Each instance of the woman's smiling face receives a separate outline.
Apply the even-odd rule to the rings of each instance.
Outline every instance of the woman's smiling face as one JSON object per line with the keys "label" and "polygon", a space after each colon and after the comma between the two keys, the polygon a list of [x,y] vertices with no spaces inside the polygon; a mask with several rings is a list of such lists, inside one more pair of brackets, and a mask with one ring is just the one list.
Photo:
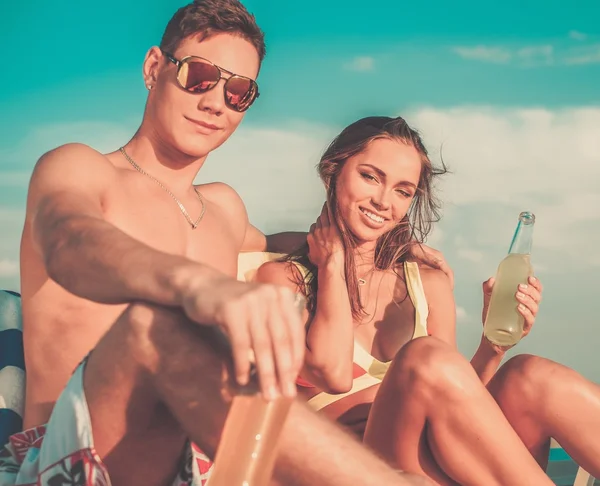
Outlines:
{"label": "woman's smiling face", "polygon": [[422,166],[421,156],[413,146],[400,141],[382,138],[371,141],[362,152],[347,159],[337,178],[336,185],[336,194],[338,209],[347,229],[352,233],[359,243],[376,242],[378,238],[389,231],[405,217],[415,196],[419,182]]}

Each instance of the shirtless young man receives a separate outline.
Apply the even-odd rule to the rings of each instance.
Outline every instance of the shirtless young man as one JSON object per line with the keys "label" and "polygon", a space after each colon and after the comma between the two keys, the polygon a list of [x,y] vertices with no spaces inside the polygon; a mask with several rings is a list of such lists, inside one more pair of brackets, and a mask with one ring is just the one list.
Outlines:
{"label": "shirtless young man", "polygon": [[[249,379],[249,350],[255,353],[260,385],[264,395],[295,394],[294,382],[303,360],[304,334],[291,291],[271,285],[242,283],[235,280],[238,252],[264,249],[265,237],[250,225],[242,200],[229,186],[218,183],[193,187],[193,180],[208,155],[232,134],[256,93],[255,79],[264,55],[263,37],[254,20],[237,0],[204,0],[180,9],[168,25],[160,46],[148,50],[142,72],[149,94],[141,127],[123,150],[104,155],[77,143],[60,147],[42,156],[31,178],[21,252],[22,297],[27,374],[27,395],[24,422],[26,432],[17,435],[0,454],[0,484],[106,484],[136,486],[191,484],[190,461],[180,470],[189,439],[213,458],[229,405],[221,390],[231,370],[242,384]],[[347,485],[359,480],[364,485],[426,484],[419,479],[396,473],[359,444],[298,402],[294,404],[282,435],[275,476],[284,485]],[[229,337],[232,352],[219,338],[222,332]],[[200,56],[192,64],[180,61],[188,56]]]}

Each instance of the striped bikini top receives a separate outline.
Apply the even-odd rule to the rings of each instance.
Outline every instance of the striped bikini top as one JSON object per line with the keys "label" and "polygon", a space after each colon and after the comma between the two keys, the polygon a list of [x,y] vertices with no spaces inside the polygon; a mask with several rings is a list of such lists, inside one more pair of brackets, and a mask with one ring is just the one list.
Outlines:
{"label": "striped bikini top", "polygon": [[[391,365],[391,361],[382,362],[374,357],[355,339],[353,357],[353,385],[349,392],[341,394],[330,394],[322,392],[308,400],[308,404],[314,409],[318,410],[345,397],[380,383]],[[408,294],[415,309],[415,323],[412,339],[429,335],[427,329],[428,307],[418,266],[416,262],[404,262],[404,270]],[[308,277],[306,268],[299,264],[294,262],[298,269],[306,279]],[[308,385],[303,379],[298,382],[299,386]]]}

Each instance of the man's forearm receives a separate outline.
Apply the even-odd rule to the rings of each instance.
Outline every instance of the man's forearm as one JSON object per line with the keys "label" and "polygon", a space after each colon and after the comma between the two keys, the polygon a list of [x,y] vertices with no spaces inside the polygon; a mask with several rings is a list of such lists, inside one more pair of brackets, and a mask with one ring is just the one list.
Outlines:
{"label": "man's forearm", "polygon": [[266,236],[266,251],[276,253],[291,253],[305,243],[307,234],[306,232],[283,232]]}
{"label": "man's forearm", "polygon": [[117,304],[135,301],[146,301],[169,306],[178,306],[181,300],[181,290],[185,287],[188,276],[194,272],[195,276],[205,273],[207,277],[216,271],[182,257],[169,254],[155,250],[133,238],[107,222],[90,217],[82,216],[67,219],[60,222],[48,231],[41,231],[37,239],[50,277],[71,293],[93,301],[110,304]]}

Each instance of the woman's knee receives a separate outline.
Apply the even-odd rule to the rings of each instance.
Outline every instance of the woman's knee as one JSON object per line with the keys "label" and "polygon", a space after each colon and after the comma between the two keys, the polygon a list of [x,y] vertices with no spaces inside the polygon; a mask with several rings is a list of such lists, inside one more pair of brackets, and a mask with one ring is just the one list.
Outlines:
{"label": "woman's knee", "polygon": [[447,400],[453,396],[462,397],[471,389],[479,383],[476,375],[469,362],[453,347],[433,337],[425,337],[410,341],[397,355],[390,369],[395,385],[403,387],[409,387],[417,393],[425,394],[431,398],[442,397]]}
{"label": "woman's knee", "polygon": [[549,380],[555,380],[562,367],[551,361],[534,355],[522,354],[509,359],[498,371],[489,385],[490,390],[497,400],[501,401],[511,397],[518,397],[518,401],[523,405],[532,401],[543,401],[548,389]]}

